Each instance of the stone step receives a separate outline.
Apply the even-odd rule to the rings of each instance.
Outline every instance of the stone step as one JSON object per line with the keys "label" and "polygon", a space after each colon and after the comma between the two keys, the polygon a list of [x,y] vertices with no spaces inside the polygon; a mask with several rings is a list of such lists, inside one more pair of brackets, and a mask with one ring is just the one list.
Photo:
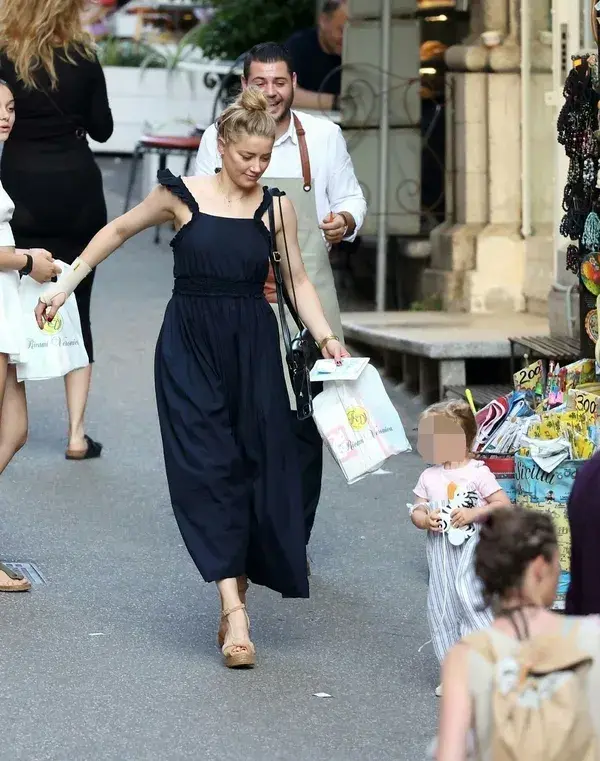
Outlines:
{"label": "stone step", "polygon": [[387,367],[400,378],[408,390],[419,395],[423,403],[428,404],[443,399],[446,387],[466,387],[466,360],[477,358],[511,358],[509,338],[516,335],[549,336],[548,323],[544,318],[526,314],[471,315],[463,313],[416,312],[346,313],[341,316],[347,342],[373,348],[383,355]]}

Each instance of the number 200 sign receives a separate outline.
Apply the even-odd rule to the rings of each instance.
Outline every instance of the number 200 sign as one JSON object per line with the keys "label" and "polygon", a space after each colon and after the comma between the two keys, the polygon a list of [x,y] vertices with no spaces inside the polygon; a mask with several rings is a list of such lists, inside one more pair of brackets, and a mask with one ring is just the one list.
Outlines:
{"label": "number 200 sign", "polygon": [[522,390],[535,389],[542,376],[542,361],[539,360],[518,371],[514,375],[514,385],[517,390],[521,389]]}

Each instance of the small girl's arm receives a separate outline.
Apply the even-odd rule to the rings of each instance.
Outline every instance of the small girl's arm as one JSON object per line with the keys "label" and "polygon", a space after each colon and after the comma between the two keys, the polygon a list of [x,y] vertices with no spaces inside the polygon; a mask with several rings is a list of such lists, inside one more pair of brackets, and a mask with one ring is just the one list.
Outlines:
{"label": "small girl's arm", "polygon": [[486,498],[486,504],[476,509],[476,522],[483,522],[494,510],[502,508],[511,507],[512,505],[508,496],[503,489],[499,489]]}
{"label": "small girl's arm", "polygon": [[485,505],[475,508],[474,522],[483,522],[494,510],[512,506],[509,498],[505,491],[501,488],[494,474],[490,471],[489,467],[485,465],[478,469],[477,488],[478,491],[485,501]]}
{"label": "small girl's arm", "polygon": [[427,499],[422,497],[417,497],[415,501],[412,505],[409,505],[410,515],[412,523],[418,528],[422,530],[426,530],[430,527],[429,508],[429,503]]}

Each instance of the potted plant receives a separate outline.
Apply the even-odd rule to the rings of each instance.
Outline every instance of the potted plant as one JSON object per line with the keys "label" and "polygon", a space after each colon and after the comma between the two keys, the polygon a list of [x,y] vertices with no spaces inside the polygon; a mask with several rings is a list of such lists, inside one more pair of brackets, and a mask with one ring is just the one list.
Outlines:
{"label": "potted plant", "polygon": [[115,124],[113,136],[106,144],[91,143],[96,153],[132,153],[142,133],[160,132],[179,135],[188,134],[196,124],[207,126],[211,122],[215,97],[220,79],[229,69],[227,63],[207,61],[199,50],[197,43],[199,27],[188,32],[177,45],[158,46],[136,41],[111,38],[102,41],[98,47],[99,58],[104,68],[109,98]]}

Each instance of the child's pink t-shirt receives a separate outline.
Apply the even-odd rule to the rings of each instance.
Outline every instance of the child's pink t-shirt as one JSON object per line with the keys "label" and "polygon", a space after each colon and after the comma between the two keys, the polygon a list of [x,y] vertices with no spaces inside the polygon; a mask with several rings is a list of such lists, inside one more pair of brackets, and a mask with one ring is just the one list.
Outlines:
{"label": "child's pink t-shirt", "polygon": [[485,505],[487,499],[501,488],[496,478],[487,465],[480,461],[472,459],[467,465],[453,469],[447,469],[440,465],[429,467],[422,473],[413,491],[418,497],[428,500],[433,511],[450,505],[451,509],[466,507],[477,507]]}

